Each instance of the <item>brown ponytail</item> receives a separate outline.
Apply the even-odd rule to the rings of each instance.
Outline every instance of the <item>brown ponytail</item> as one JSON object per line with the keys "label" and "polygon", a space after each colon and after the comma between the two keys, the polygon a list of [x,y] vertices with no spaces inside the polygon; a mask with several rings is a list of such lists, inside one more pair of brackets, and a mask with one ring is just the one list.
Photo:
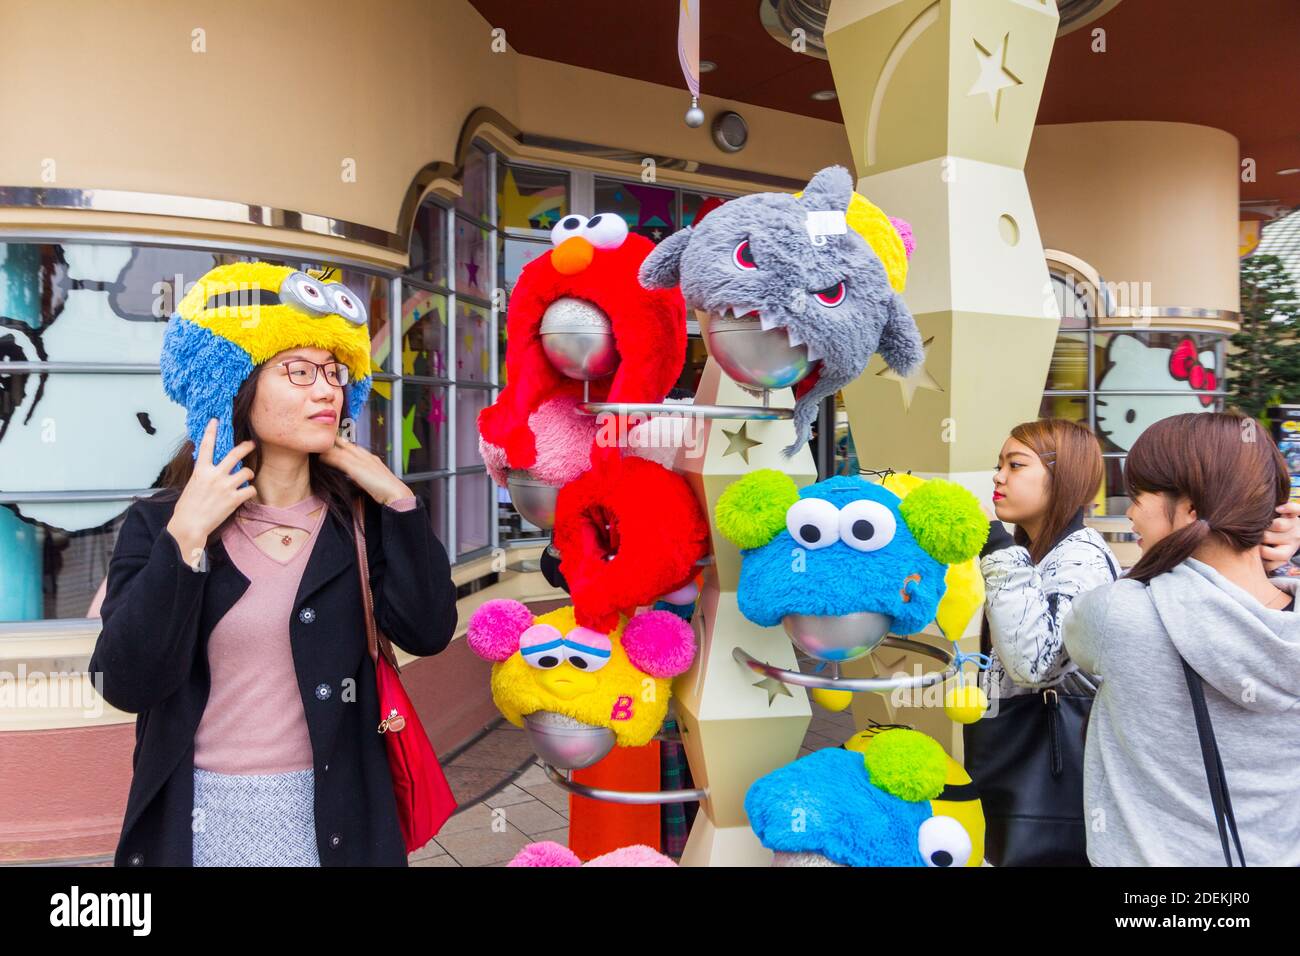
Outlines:
{"label": "brown ponytail", "polygon": [[1143,492],[1164,494],[1166,512],[1172,522],[1177,499],[1186,496],[1199,519],[1171,533],[1146,550],[1126,577],[1145,583],[1184,562],[1209,538],[1216,538],[1235,552],[1257,547],[1276,514],[1276,508],[1289,498],[1289,481],[1285,462],[1267,431],[1253,419],[1228,413],[1189,413],[1158,420],[1138,437],[1128,454],[1123,476],[1128,496],[1133,499]]}

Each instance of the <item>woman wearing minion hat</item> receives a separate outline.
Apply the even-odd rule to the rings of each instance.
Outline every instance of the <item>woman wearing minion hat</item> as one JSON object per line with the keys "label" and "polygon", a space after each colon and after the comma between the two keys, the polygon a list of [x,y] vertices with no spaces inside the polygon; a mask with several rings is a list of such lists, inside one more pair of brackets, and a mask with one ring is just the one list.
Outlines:
{"label": "woman wearing minion hat", "polygon": [[186,410],[189,437],[164,475],[164,491],[129,508],[111,559],[99,638],[89,667],[104,699],[123,711],[139,713],[133,775],[115,865],[406,865],[406,856],[384,741],[380,738],[375,666],[367,650],[365,614],[352,527],[352,502],[361,498],[376,623],[395,645],[417,656],[444,649],[457,626],[456,597],[446,550],[433,534],[427,507],[377,457],[339,436],[339,427],[363,407],[372,381],[366,307],[329,273],[313,274],[257,261],[220,266],[198,280],[169,322],[160,363],[164,388]]}

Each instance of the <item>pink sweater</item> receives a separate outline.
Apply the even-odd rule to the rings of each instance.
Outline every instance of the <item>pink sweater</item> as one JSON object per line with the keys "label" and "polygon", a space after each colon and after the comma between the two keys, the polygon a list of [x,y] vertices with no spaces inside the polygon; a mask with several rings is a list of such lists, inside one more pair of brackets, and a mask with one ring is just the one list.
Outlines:
{"label": "pink sweater", "polygon": [[[250,583],[248,589],[214,627],[206,647],[212,687],[195,738],[194,766],[224,774],[268,774],[313,768],[313,755],[290,644],[289,623],[300,582],[328,510],[321,499],[314,495],[288,508],[276,508],[253,502],[246,503],[222,532],[222,542],[229,557]],[[281,561],[263,551],[253,538],[273,525],[300,528],[310,536],[290,558]],[[392,502],[393,509],[404,512],[416,506],[415,497]],[[247,527],[242,518],[252,518],[255,523]]]}

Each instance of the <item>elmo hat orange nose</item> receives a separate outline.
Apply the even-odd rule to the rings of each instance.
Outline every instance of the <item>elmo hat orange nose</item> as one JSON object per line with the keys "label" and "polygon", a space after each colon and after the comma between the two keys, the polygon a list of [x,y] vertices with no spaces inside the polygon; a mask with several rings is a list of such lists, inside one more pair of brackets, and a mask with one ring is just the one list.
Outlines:
{"label": "elmo hat orange nose", "polygon": [[[506,384],[495,403],[482,411],[478,421],[483,455],[497,480],[503,481],[505,469],[531,469],[538,464],[538,424],[574,416],[573,403],[582,400],[584,382],[565,376],[547,357],[542,345],[541,324],[548,307],[562,298],[578,299],[595,307],[609,322],[619,360],[611,374],[590,382],[590,401],[661,402],[676,381],[684,364],[686,343],[685,307],[678,289],[645,290],[637,279],[639,268],[654,247],[648,238],[628,233],[626,223],[616,214],[604,213],[592,217],[566,216],[552,229],[553,250],[524,266],[509,300],[507,326]],[[587,468],[596,422],[588,420],[558,431],[560,437],[540,436],[544,444],[565,443],[563,455],[574,467],[552,467],[556,475],[538,475],[561,485]]]}

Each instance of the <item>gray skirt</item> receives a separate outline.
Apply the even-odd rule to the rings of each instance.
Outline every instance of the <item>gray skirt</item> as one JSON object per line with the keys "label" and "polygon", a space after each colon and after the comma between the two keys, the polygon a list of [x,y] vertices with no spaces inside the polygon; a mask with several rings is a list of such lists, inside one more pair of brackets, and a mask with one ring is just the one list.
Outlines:
{"label": "gray skirt", "polygon": [[314,815],[314,770],[310,768],[299,771],[257,775],[227,775],[195,767],[192,830],[193,866],[320,866]]}

